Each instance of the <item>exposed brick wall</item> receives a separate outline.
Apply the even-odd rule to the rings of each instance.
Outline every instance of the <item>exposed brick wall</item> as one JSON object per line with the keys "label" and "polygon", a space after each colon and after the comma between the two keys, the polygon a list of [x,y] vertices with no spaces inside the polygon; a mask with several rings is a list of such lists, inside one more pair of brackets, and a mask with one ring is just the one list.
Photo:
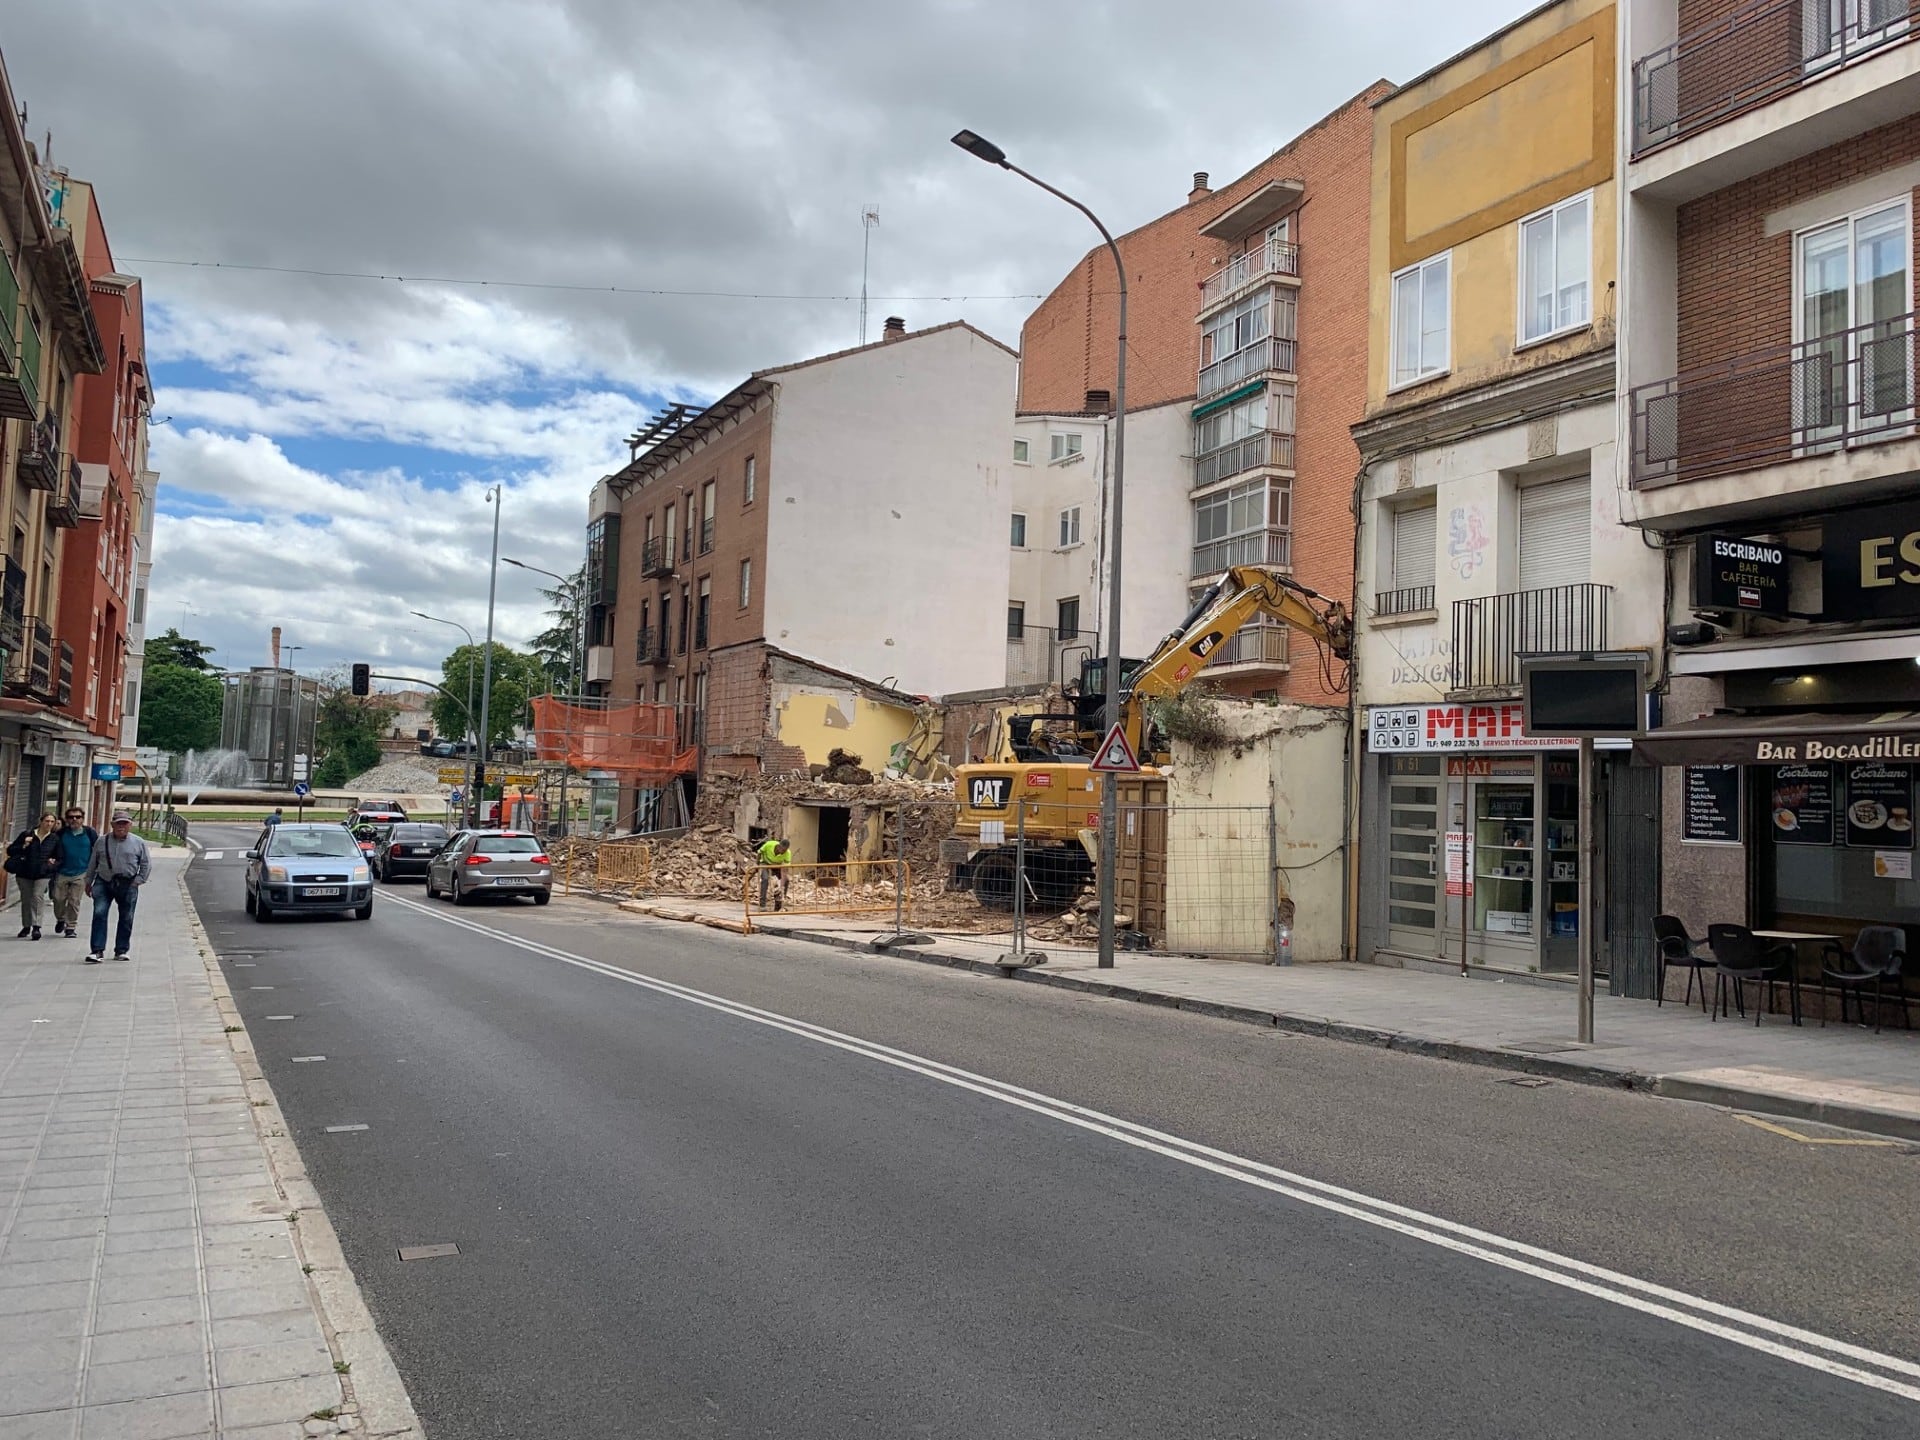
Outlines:
{"label": "exposed brick wall", "polygon": [[756,753],[767,728],[770,700],[767,651],[763,643],[748,643],[713,652],[709,660],[706,745],[709,755],[726,752]]}

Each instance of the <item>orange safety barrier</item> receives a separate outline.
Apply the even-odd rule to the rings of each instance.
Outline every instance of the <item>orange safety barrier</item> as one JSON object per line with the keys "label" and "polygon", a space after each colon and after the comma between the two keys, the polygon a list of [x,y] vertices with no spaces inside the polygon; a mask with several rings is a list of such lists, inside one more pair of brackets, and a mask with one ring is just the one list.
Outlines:
{"label": "orange safety barrier", "polygon": [[613,700],[593,706],[548,695],[533,699],[535,753],[542,762],[563,763],[577,769],[605,769],[641,785],[663,785],[680,775],[694,773],[698,763],[698,747],[686,742],[683,721],[675,705]]}
{"label": "orange safety barrier", "polygon": [[[743,912],[747,932],[752,933],[754,916],[776,914],[830,915],[907,912],[912,906],[912,871],[909,863],[891,858],[826,864],[755,865],[746,872],[742,894]],[[760,898],[760,877],[766,875],[765,899]]]}
{"label": "orange safety barrier", "polygon": [[630,899],[653,880],[654,847],[650,841],[605,841],[597,848],[592,864],[582,863],[576,851],[569,851],[562,875],[563,893],[573,894],[577,881],[579,889],[587,893],[623,892]]}

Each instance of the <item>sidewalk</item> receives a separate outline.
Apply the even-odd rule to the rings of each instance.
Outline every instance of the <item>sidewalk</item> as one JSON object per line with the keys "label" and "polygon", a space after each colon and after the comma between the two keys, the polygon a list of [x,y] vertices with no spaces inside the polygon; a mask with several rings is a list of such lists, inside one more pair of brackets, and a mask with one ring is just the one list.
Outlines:
{"label": "sidewalk", "polygon": [[[1090,950],[1038,943],[1047,964],[1011,973],[1018,981],[1054,985],[1396,1049],[1589,1083],[1617,1086],[1920,1141],[1920,1030],[1902,1031],[1897,1013],[1882,1035],[1858,1026],[1789,1025],[1785,1016],[1711,1021],[1695,1006],[1596,996],[1594,1045],[1578,1043],[1573,988],[1357,964],[1267,965],[1123,952],[1112,970],[1100,971]],[[755,930],[865,951],[892,930],[869,917],[781,916],[755,915]],[[889,948],[894,957],[995,973],[1011,942],[1004,936],[935,935],[933,945]],[[738,925],[740,905],[663,897],[622,907],[667,918]]]}
{"label": "sidewalk", "polygon": [[154,877],[142,893],[131,963],[83,965],[84,941],[0,939],[0,1433],[12,1440],[172,1440],[176,1437],[295,1437],[324,1434],[418,1434],[418,1426],[267,1090],[221,977],[181,891],[185,855],[154,849]]}

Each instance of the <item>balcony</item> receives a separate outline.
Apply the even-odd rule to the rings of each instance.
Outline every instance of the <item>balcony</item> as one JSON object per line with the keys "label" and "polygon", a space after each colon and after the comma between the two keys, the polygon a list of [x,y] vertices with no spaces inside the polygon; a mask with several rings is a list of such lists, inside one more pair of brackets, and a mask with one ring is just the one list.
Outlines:
{"label": "balcony", "polygon": [[1008,635],[1006,685],[1011,686],[1059,685],[1079,677],[1081,660],[1101,654],[1098,633],[1084,629],[1064,633],[1054,628],[1023,625],[1020,635]]}
{"label": "balcony", "polygon": [[587,647],[585,654],[585,678],[589,683],[610,681],[613,677],[614,665],[614,654],[612,645],[594,645]]}
{"label": "balcony", "polygon": [[77,526],[82,516],[82,490],[81,471],[78,463],[69,458],[66,462],[66,484],[63,490],[55,493],[47,502],[46,517],[49,524],[56,527],[69,528]]}
{"label": "balcony", "polygon": [[1252,251],[1235,257],[1219,270],[1202,282],[1200,309],[1204,312],[1233,299],[1243,290],[1274,277],[1298,278],[1299,272],[1299,246],[1293,243],[1270,241]]}
{"label": "balcony", "polygon": [[1435,585],[1426,585],[1400,588],[1388,591],[1376,592],[1373,609],[1375,618],[1389,618],[1417,614],[1435,609]]}
{"label": "balcony", "polygon": [[1607,650],[1610,586],[1590,582],[1463,599],[1453,603],[1450,688],[1453,693],[1518,688],[1521,655],[1586,653]]}
{"label": "balcony", "polygon": [[35,376],[25,370],[17,341],[20,309],[20,288],[11,260],[0,252],[0,418],[34,419],[38,411]]}
{"label": "balcony", "polygon": [[1292,470],[1294,462],[1294,436],[1288,431],[1262,430],[1195,458],[1194,489],[1202,488],[1246,471],[1267,467]]}
{"label": "balcony", "polygon": [[635,657],[637,664],[646,665],[666,662],[669,657],[666,631],[648,628],[640,630],[637,635]]}
{"label": "balcony", "polygon": [[1711,126],[1817,80],[1876,50],[1920,37],[1908,18],[1908,0],[1751,0],[1638,60],[1634,66],[1634,157]]}
{"label": "balcony", "polygon": [[1270,337],[1201,368],[1196,400],[1203,402],[1230,391],[1252,379],[1273,372],[1293,374],[1296,363],[1296,340]]}
{"label": "balcony", "polygon": [[54,684],[50,697],[55,706],[68,707],[72,701],[75,652],[72,643],[60,641],[57,648],[57,662],[54,668]]}
{"label": "balcony", "polygon": [[708,617],[704,614],[700,614],[696,619],[693,629],[693,647],[697,650],[704,650],[708,648],[709,640],[709,630]]}
{"label": "balcony", "polygon": [[712,518],[708,518],[701,521],[699,552],[702,555],[710,554],[714,547],[716,521]]}
{"label": "balcony", "polygon": [[29,489],[54,492],[59,486],[61,478],[58,427],[51,415],[42,418],[26,431],[18,462],[18,473],[22,484]]}
{"label": "balcony", "polygon": [[644,541],[641,564],[641,573],[644,578],[656,578],[673,574],[675,562],[671,539],[666,537],[650,537]]}
{"label": "balcony", "polygon": [[1209,663],[1209,668],[1216,671],[1231,666],[1283,667],[1290,664],[1290,630],[1285,625],[1263,622],[1247,625],[1215,652]]}
{"label": "balcony", "polygon": [[26,617],[19,628],[19,644],[9,656],[5,672],[7,689],[12,692],[51,702],[57,691],[57,653],[51,623],[36,617]]}
{"label": "balcony", "polygon": [[1852,447],[1913,437],[1915,430],[1915,314],[1908,314],[1798,344],[1773,347],[1635,388],[1630,395],[1632,422],[1631,476],[1634,486],[1654,486],[1702,479]]}
{"label": "balcony", "polygon": [[1193,546],[1191,578],[1195,579],[1215,575],[1233,566],[1260,565],[1283,567],[1290,565],[1290,530],[1270,527]]}
{"label": "balcony", "polygon": [[7,556],[0,574],[0,650],[6,651],[9,658],[24,647],[25,640],[25,615],[26,571],[16,559]]}

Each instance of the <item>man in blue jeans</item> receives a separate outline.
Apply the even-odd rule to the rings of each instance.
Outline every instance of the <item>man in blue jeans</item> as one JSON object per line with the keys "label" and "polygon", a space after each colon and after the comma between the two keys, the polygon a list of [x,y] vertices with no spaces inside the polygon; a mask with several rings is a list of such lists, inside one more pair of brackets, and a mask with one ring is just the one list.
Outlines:
{"label": "man in blue jeans", "polygon": [[113,959],[127,962],[139,889],[151,876],[150,856],[145,841],[131,833],[131,814],[120,810],[112,815],[110,832],[96,846],[86,873],[86,890],[94,902],[90,947],[85,963],[100,963],[105,949],[109,908],[117,903],[118,915]]}

